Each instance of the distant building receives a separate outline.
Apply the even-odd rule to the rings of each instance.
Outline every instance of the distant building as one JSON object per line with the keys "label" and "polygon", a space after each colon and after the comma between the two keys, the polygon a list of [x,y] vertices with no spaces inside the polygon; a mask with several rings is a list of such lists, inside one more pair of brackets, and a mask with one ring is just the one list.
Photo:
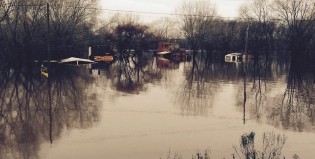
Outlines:
{"label": "distant building", "polygon": [[158,43],[157,53],[158,52],[169,52],[171,51],[179,48],[179,45],[175,43],[163,42],[162,42]]}
{"label": "distant building", "polygon": [[114,51],[107,45],[93,45],[95,46],[90,46],[89,49],[89,59],[90,59],[97,62],[112,62],[114,59]]}

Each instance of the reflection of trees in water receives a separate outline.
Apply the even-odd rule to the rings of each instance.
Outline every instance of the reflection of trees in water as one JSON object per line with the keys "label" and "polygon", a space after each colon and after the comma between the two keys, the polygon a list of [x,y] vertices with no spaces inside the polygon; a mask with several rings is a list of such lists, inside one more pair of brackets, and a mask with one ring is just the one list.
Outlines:
{"label": "reflection of trees in water", "polygon": [[304,130],[314,131],[314,129],[309,126],[314,124],[315,119],[313,115],[315,111],[314,106],[314,102],[315,96],[314,92],[313,83],[314,79],[312,70],[307,63],[303,64],[299,63],[291,63],[290,71],[289,71],[287,87],[283,94],[279,99],[274,109],[270,116],[274,120],[276,125],[280,125],[286,129],[291,129],[299,131],[306,131]]}
{"label": "reflection of trees in water", "polygon": [[[14,68],[6,66],[1,66],[0,87],[1,102],[0,133],[0,144],[1,154],[9,158],[38,158],[39,145],[43,142],[52,141],[59,137],[64,128],[86,128],[91,127],[94,122],[99,120],[99,114],[97,106],[95,102],[89,102],[95,100],[95,96],[87,90],[88,82],[91,82],[93,79],[87,76],[89,72],[83,72],[86,70],[75,67],[68,67],[60,65],[52,66],[49,72],[49,77],[51,81],[51,88],[49,93],[47,85],[47,79],[41,80],[39,73],[39,69],[35,67],[31,68]],[[48,101],[50,95],[51,103]]]}
{"label": "reflection of trees in water", "polygon": [[[172,69],[178,69],[178,67],[174,68],[164,67],[160,67],[159,63],[158,58],[154,56],[147,52],[141,53],[143,54],[138,53],[134,55],[120,55],[118,59],[112,64],[108,70],[104,70],[105,72],[105,76],[107,80],[102,82],[107,82],[113,89],[122,92],[134,94],[132,93],[138,93],[146,91],[149,83],[170,85],[173,80],[169,80],[177,77],[174,76],[175,71]],[[179,62],[177,63],[173,61],[166,59],[170,62],[172,66],[174,65],[179,66]]]}
{"label": "reflection of trees in water", "polygon": [[129,93],[139,93],[139,92],[147,90],[147,88],[146,84],[151,82],[156,78],[158,78],[158,75],[152,68],[153,63],[152,62],[153,59],[148,55],[136,54],[135,56],[131,57],[121,57],[113,66],[114,71],[114,75],[111,76],[112,80],[112,86],[114,86],[116,90]]}
{"label": "reflection of trees in water", "polygon": [[[290,70],[285,69],[289,67],[279,59],[270,62],[270,64],[266,65],[262,62],[258,61],[253,63],[253,67],[247,67],[253,69],[249,73],[248,85],[252,85],[248,91],[247,89],[249,100],[247,106],[250,110],[249,111],[251,117],[260,120],[266,117],[269,123],[275,126],[298,131],[312,130],[311,126],[314,122],[313,112],[314,114],[314,103],[313,74],[312,68],[306,62],[302,63],[301,62],[295,63],[293,59],[290,65]],[[287,85],[282,95],[274,92],[279,87],[279,83],[274,83],[270,81],[280,81],[283,71],[288,72],[287,79]]]}
{"label": "reflection of trees in water", "polygon": [[206,115],[207,113],[207,108],[211,106],[211,101],[208,95],[213,93],[212,92],[209,88],[211,84],[212,83],[205,83],[206,77],[203,77],[207,75],[208,75],[209,71],[205,71],[205,67],[197,64],[197,62],[195,58],[194,58],[191,64],[191,70],[187,70],[186,75],[186,80],[185,80],[181,89],[178,94],[178,100],[180,103],[181,110],[182,115]]}
{"label": "reflection of trees in water", "polygon": [[[226,70],[222,63],[217,64],[212,61],[212,59],[204,57],[206,54],[200,54],[200,56],[193,58],[189,66],[184,68],[186,78],[183,82],[178,92],[176,101],[179,105],[181,110],[182,115],[195,115],[193,116],[202,115],[207,115],[208,109],[212,107],[213,102],[213,98],[215,94],[219,89],[219,87],[215,81],[221,81],[221,79],[225,77],[228,73],[224,71],[230,71]],[[235,76],[231,77],[234,78]]]}
{"label": "reflection of trees in water", "polygon": [[271,62],[272,64],[272,59],[266,58],[258,58],[260,59],[255,59],[251,61],[249,61],[245,63],[247,71],[246,74],[247,79],[246,77],[247,83],[245,84],[249,86],[249,90],[245,90],[249,96],[249,100],[254,100],[254,102],[250,103],[255,107],[250,107],[252,112],[256,118],[260,119],[261,118],[263,114],[263,110],[267,103],[266,100],[267,96],[269,89],[268,91],[267,85],[268,81],[273,80],[277,77],[278,72],[273,72]]}
{"label": "reflection of trees in water", "polygon": [[[243,84],[239,86],[238,90],[239,94],[237,98],[239,103],[243,103],[243,108],[238,108],[244,110],[251,112],[250,113],[250,118],[255,117],[258,121],[263,117],[265,113],[265,109],[268,104],[268,100],[267,99],[269,94],[271,90],[271,88],[267,86],[274,84],[270,81],[278,80],[281,76],[281,73],[285,72],[286,68],[285,64],[282,63],[276,59],[260,57],[260,58],[249,60],[243,63],[243,68],[244,73],[243,80]],[[245,101],[245,105],[243,102],[240,101]],[[242,100],[245,98],[247,100]],[[241,106],[241,104],[238,105]]]}

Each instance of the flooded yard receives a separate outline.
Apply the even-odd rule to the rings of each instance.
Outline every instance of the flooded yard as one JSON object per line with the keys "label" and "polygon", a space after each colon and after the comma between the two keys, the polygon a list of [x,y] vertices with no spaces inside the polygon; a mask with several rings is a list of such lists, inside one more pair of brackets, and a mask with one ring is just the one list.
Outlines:
{"label": "flooded yard", "polygon": [[190,158],[198,152],[202,153],[206,152],[212,158],[223,158],[244,157],[241,137],[252,132],[255,134],[254,147],[257,152],[267,154],[271,152],[279,153],[287,158],[297,155],[301,158],[312,158],[315,150],[313,77],[306,74],[294,76],[293,67],[289,62],[275,58],[271,59],[266,63],[259,60],[255,61],[233,63],[225,62],[220,60],[207,62],[202,58],[180,62],[153,57],[148,59],[146,63],[140,66],[119,61],[109,64],[76,66],[59,64],[51,66],[50,81],[44,77],[40,77],[38,69],[33,70],[34,75],[25,75],[22,70],[11,70],[2,76],[1,95],[2,99],[1,136],[0,151],[2,158],[36,158],[43,159],[108,158],[113,159],[128,158],[147,159],[172,158],[177,155],[183,158]]}
{"label": "flooded yard", "polygon": [[315,158],[315,69],[314,65],[315,49],[315,1],[305,0],[163,0],[156,1],[150,0],[70,0],[66,1],[56,0],[51,1],[39,0],[0,0],[0,159],[130,159],[308,159]]}

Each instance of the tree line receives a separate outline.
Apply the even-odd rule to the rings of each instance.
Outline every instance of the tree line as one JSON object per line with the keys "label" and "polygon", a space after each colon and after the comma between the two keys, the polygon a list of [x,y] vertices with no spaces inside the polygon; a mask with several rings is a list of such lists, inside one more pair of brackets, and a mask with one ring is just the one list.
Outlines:
{"label": "tree line", "polygon": [[197,50],[203,50],[211,57],[214,51],[218,51],[226,53],[232,51],[247,51],[256,56],[263,55],[269,56],[270,52],[276,52],[287,51],[291,57],[309,57],[313,55],[309,51],[314,49],[314,34],[315,0],[252,0],[241,7],[239,18],[231,19],[226,19],[218,16],[214,4],[210,1],[194,0],[183,0],[182,4],[176,9],[177,15],[172,18],[163,18],[149,24],[141,22],[137,15],[124,15],[119,13],[107,19],[99,18],[98,0],[71,0],[67,1],[57,0],[50,0],[48,4],[46,0],[0,0],[0,59],[11,61],[19,60],[28,61],[47,59],[47,47],[50,46],[52,59],[58,59],[71,56],[86,56],[88,45],[108,45],[119,52],[128,55],[131,49],[138,53],[155,49],[158,41],[171,41],[175,39],[180,42],[185,49],[192,49],[196,55]]}
{"label": "tree line", "polygon": [[89,38],[92,33],[93,18],[96,12],[92,10],[88,10],[88,7],[92,7],[96,5],[96,0],[71,0],[67,1],[57,0],[49,0],[49,8],[46,0],[1,0],[0,3],[1,10],[0,11],[0,39],[1,51],[0,55],[1,59],[5,59],[8,61],[18,61],[21,59],[43,59],[47,58],[47,44],[51,44],[51,51],[55,57],[61,56],[66,53],[70,54],[74,52],[80,52],[79,50],[88,43]]}
{"label": "tree line", "polygon": [[253,0],[248,3],[243,5],[240,10],[240,15],[238,19],[232,20],[225,20],[217,16],[217,15],[214,5],[208,1],[198,1],[185,1],[179,10],[179,13],[186,16],[180,16],[181,27],[185,37],[192,48],[202,49],[211,53],[212,49],[224,51],[241,50],[245,51],[246,45],[246,37],[248,41],[247,47],[254,55],[260,55],[255,52],[262,52],[263,54],[268,56],[269,52],[274,51],[284,51],[291,52],[288,54],[294,58],[301,56],[306,57],[312,55],[308,52],[314,49],[315,13],[315,0]]}

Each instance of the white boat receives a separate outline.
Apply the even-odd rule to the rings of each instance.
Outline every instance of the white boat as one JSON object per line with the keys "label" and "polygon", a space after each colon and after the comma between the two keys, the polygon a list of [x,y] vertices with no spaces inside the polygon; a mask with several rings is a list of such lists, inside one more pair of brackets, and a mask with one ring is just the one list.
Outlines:
{"label": "white boat", "polygon": [[89,59],[78,58],[74,57],[69,57],[71,58],[68,58],[60,60],[59,64],[60,63],[66,63],[79,65],[82,64],[86,64],[93,63],[95,62]]}
{"label": "white boat", "polygon": [[244,54],[240,53],[230,53],[226,55],[225,56],[225,62],[241,62],[242,58],[242,55]]}

